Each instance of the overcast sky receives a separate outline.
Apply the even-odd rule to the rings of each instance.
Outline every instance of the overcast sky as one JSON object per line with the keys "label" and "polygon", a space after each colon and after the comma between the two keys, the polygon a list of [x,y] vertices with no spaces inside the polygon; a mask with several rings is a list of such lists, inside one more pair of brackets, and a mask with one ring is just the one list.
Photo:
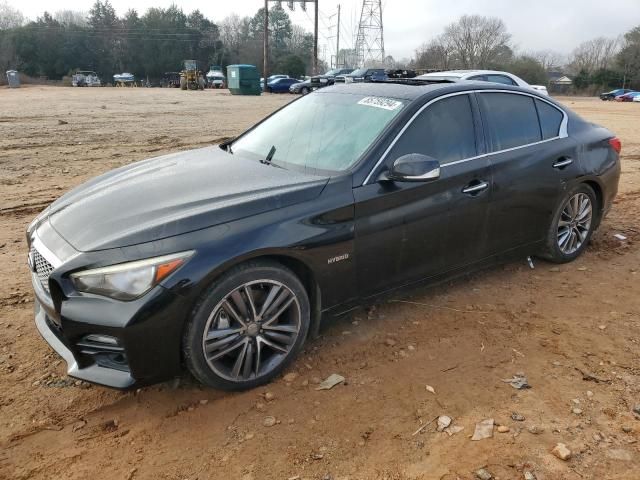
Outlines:
{"label": "overcast sky", "polygon": [[[513,37],[514,43],[520,51],[533,51],[549,49],[568,54],[581,42],[599,36],[615,37],[640,24],[640,0],[616,0],[610,4],[588,0],[460,0],[454,1],[432,0],[383,0],[386,53],[398,59],[412,56],[417,46],[442,32],[445,26],[464,14],[477,14],[502,18]],[[213,21],[219,21],[229,14],[252,15],[264,4],[263,0],[204,1],[190,0],[110,0],[120,15],[133,6],[141,14],[149,7],[166,7],[174,2],[187,13],[197,8]],[[320,50],[328,56],[335,53],[335,15],[338,3],[342,4],[341,46],[349,48],[353,45],[353,37],[357,28],[362,0],[320,0]],[[52,12],[64,9],[88,11],[93,0],[8,0],[9,4],[20,9],[28,18],[34,19],[45,10]],[[309,5],[306,15],[298,8],[292,15],[292,19],[309,31],[313,31],[313,6]]]}

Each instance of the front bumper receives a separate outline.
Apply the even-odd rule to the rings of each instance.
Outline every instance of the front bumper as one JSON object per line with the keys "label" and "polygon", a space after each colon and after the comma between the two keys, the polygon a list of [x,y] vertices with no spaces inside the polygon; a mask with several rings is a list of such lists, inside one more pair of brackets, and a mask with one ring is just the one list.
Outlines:
{"label": "front bumper", "polygon": [[[55,296],[55,300],[43,288],[37,275],[32,274],[32,283],[35,295],[35,324],[43,339],[67,362],[67,375],[89,382],[117,389],[130,389],[170,379],[181,374],[181,345],[182,331],[186,317],[190,309],[187,299],[160,286],[156,287],[139,299],[129,302],[123,302],[95,295]],[[89,335],[105,335],[117,340],[117,346],[86,341]]]}
{"label": "front bumper", "polygon": [[118,389],[131,389],[136,383],[130,372],[123,371],[110,368],[106,368],[94,363],[83,368],[80,367],[71,350],[56,333],[39,301],[37,299],[34,303],[35,307],[35,322],[38,330],[44,339],[53,349],[59,355],[64,359],[67,364],[67,374],[72,377],[82,380]]}

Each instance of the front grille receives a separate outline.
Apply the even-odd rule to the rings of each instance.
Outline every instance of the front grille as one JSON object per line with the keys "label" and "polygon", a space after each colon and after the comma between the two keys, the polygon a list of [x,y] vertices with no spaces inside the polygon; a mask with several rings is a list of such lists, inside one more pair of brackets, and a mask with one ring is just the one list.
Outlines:
{"label": "front grille", "polygon": [[50,275],[54,269],[52,265],[32,246],[31,251],[36,273],[44,289],[48,292],[49,290],[49,285],[48,280]]}

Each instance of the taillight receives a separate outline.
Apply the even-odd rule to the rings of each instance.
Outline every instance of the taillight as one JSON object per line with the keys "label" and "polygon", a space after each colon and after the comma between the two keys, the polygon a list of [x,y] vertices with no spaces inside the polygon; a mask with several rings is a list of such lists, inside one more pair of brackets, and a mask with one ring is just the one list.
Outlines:
{"label": "taillight", "polygon": [[622,145],[620,140],[617,136],[613,138],[609,139],[609,144],[614,151],[616,151],[616,153],[620,154]]}

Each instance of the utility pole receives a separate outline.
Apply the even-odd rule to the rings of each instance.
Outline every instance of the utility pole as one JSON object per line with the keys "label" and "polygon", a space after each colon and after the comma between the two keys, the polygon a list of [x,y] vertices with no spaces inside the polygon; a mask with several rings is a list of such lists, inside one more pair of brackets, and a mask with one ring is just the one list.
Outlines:
{"label": "utility pole", "polygon": [[264,13],[264,30],[263,53],[263,74],[264,80],[263,85],[263,89],[266,93],[267,90],[268,66],[269,59],[268,58],[268,41],[269,33],[268,24],[269,20],[268,15],[268,1],[270,0],[265,0]]}
{"label": "utility pole", "polygon": [[313,74],[318,76],[318,29],[319,7],[318,0],[315,0],[315,7],[314,30],[314,38],[313,61]]}
{"label": "utility pole", "polygon": [[338,4],[337,21],[337,30],[336,51],[336,68],[340,68],[341,67],[339,54],[340,48],[340,22],[341,6],[342,5]]}

